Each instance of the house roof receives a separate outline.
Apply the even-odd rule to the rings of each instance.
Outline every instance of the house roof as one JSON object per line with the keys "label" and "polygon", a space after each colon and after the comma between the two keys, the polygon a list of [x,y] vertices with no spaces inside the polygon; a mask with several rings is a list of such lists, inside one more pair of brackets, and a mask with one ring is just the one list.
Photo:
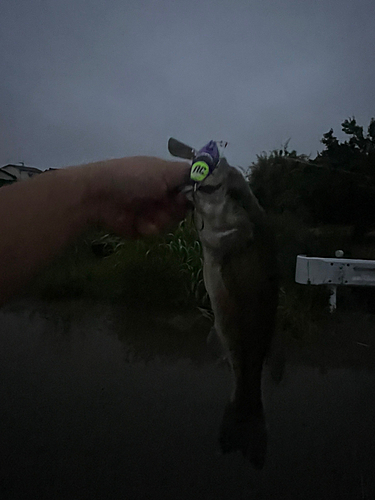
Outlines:
{"label": "house roof", "polygon": [[39,169],[34,167],[29,167],[22,164],[6,164],[8,165],[3,165],[0,169],[3,169],[7,167],[14,167],[21,171],[33,173],[39,173],[43,172]]}

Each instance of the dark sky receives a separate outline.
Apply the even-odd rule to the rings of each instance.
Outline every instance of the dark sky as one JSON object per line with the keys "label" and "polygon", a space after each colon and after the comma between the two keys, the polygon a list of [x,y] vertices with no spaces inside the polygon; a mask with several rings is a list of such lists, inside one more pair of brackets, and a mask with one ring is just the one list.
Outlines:
{"label": "dark sky", "polygon": [[340,138],[340,123],[354,114],[360,124],[367,126],[375,111],[375,0],[257,0],[145,0],[0,0],[0,164],[23,161],[27,164],[41,168],[55,167],[126,155],[149,154],[168,158],[167,139],[171,135],[196,147],[212,139],[229,141],[227,159],[235,165],[249,166],[259,152],[278,148],[290,137],[290,148],[314,156],[321,147],[321,135],[332,127]]}

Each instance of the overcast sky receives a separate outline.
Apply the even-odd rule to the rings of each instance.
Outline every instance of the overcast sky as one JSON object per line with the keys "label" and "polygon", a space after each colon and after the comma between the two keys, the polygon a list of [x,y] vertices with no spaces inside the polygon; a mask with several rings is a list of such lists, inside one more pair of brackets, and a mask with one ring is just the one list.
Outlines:
{"label": "overcast sky", "polygon": [[354,114],[360,124],[367,126],[375,111],[375,0],[256,0],[170,0],[0,0],[0,164],[23,161],[27,164],[41,168],[55,167],[126,155],[148,154],[168,158],[167,138],[173,136],[198,148],[211,139],[230,141],[226,156],[232,164],[246,167],[256,160],[256,154],[279,147],[290,137],[290,148],[314,156],[321,147],[321,135],[332,127],[340,138],[340,122]]}

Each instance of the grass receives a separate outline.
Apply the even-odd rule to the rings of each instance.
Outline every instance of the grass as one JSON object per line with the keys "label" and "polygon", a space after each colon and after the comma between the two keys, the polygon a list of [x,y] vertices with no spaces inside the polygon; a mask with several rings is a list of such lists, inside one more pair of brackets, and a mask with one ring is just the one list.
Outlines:
{"label": "grass", "polygon": [[[191,310],[198,307],[205,314],[209,316],[209,300],[204,287],[202,268],[202,251],[192,219],[188,218],[179,225],[174,232],[165,236],[142,241],[127,241],[103,232],[92,232],[85,235],[39,275],[28,292],[48,300],[60,300],[76,298],[84,298],[124,303],[135,309],[152,308],[159,310],[180,309]],[[369,243],[359,246],[351,241],[350,227],[336,226],[310,228],[293,214],[285,213],[270,216],[273,224],[278,244],[281,275],[278,323],[278,330],[289,337],[313,342],[321,323],[328,314],[328,290],[324,287],[298,285],[294,281],[296,255],[301,254],[317,256],[334,256],[335,250],[342,249],[353,258],[372,258],[375,254],[373,245]]]}
{"label": "grass", "polygon": [[202,252],[191,220],[187,219],[180,224],[175,232],[166,236],[142,241],[126,241],[113,235],[104,233],[92,232],[85,235],[49,266],[34,280],[28,292],[48,300],[60,300],[78,297],[114,301],[122,300],[134,307],[182,308],[194,305],[208,306],[208,301],[203,282],[202,269]]}

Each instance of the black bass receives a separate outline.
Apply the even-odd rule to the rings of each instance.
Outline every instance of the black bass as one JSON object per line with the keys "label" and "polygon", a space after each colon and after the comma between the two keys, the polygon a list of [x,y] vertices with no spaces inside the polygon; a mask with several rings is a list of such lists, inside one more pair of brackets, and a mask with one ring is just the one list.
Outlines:
{"label": "black bass", "polygon": [[221,158],[216,169],[201,182],[195,184],[193,194],[196,224],[203,250],[204,264],[204,281],[215,317],[214,328],[227,353],[234,376],[234,389],[232,397],[225,410],[220,432],[220,442],[223,453],[240,450],[256,468],[263,468],[266,453],[267,437],[262,399],[261,383],[263,362],[269,350],[275,327],[278,296],[278,283],[277,260],[273,234],[269,227],[265,213],[258,203],[243,175],[233,167],[229,166],[225,158]]}

